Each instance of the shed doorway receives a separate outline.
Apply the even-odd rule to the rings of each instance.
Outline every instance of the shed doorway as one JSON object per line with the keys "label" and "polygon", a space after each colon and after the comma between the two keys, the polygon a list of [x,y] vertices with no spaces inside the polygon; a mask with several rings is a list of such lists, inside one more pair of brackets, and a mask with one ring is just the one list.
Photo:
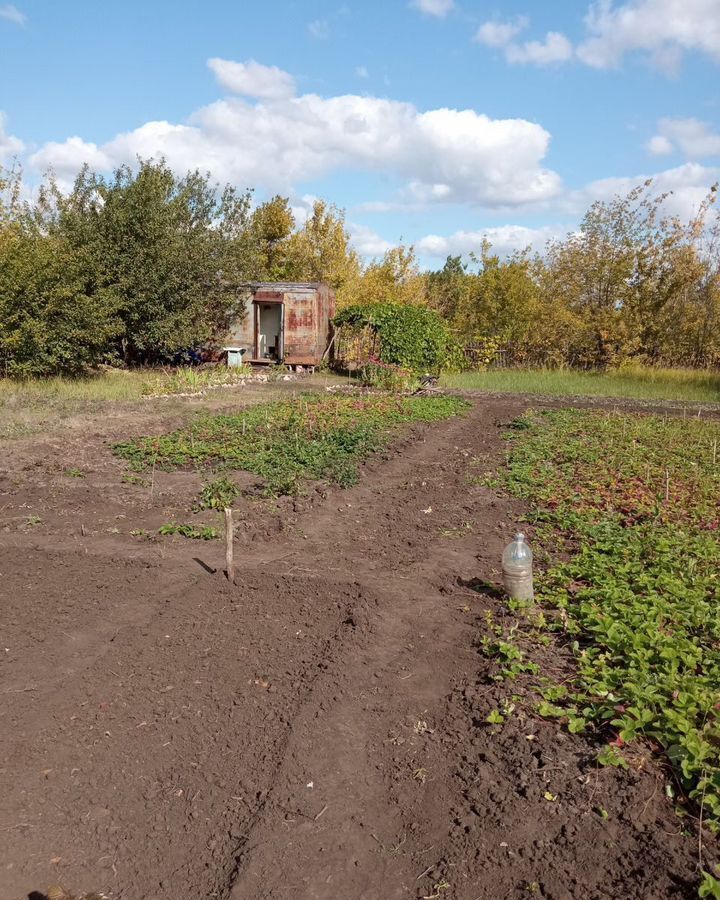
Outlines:
{"label": "shed doorway", "polygon": [[274,302],[254,301],[255,315],[255,350],[254,357],[256,361],[272,363],[278,363],[282,361],[284,355],[283,338],[284,312],[284,303]]}

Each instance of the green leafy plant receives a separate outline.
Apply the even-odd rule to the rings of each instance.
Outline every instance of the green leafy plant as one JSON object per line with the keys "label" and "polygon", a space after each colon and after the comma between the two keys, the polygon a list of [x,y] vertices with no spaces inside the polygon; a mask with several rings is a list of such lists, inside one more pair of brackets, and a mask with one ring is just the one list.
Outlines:
{"label": "green leafy plant", "polygon": [[720,881],[708,872],[703,872],[701,883],[698,890],[698,896],[701,898],[711,898],[711,900],[720,900]]}
{"label": "green leafy plant", "polygon": [[424,306],[406,305],[391,303],[375,303],[364,305],[352,305],[341,311],[335,318],[336,327],[358,331],[368,329],[377,336],[379,345],[378,362],[420,374],[428,372],[437,374],[449,363],[454,342],[447,326],[438,313]]}
{"label": "green leafy plant", "polygon": [[591,726],[607,736],[609,743],[597,758],[602,765],[627,766],[622,749],[637,740],[664,751],[685,791],[703,802],[706,820],[720,824],[720,638],[720,581],[720,472],[715,456],[720,427],[710,422],[578,410],[559,410],[526,416],[527,428],[514,428],[508,437],[513,447],[504,481],[512,493],[532,504],[532,521],[562,546],[574,549],[569,559],[538,575],[538,598],[546,610],[550,631],[559,632],[576,659],[576,675],[567,685],[567,696],[555,695],[538,708],[549,714],[553,705],[572,731]]}
{"label": "green leafy plant", "polygon": [[199,509],[223,509],[231,506],[234,500],[240,494],[240,488],[232,481],[226,477],[220,477],[209,483],[202,489],[198,505]]}
{"label": "green leafy plant", "polygon": [[187,524],[171,522],[163,525],[158,529],[158,533],[162,535],[179,535],[190,539],[207,540],[213,540],[219,537],[217,529],[210,526],[195,526]]}
{"label": "green leafy plant", "polygon": [[305,479],[324,480],[344,486],[357,482],[359,462],[385,445],[393,431],[406,424],[437,421],[463,412],[469,404],[457,398],[441,397],[404,397],[375,394],[345,394],[256,405],[234,415],[202,416],[187,428],[166,434],[139,438],[116,444],[113,451],[138,471],[154,465],[168,469],[193,465],[221,466],[252,472],[262,477],[268,494],[293,494],[299,491]]}

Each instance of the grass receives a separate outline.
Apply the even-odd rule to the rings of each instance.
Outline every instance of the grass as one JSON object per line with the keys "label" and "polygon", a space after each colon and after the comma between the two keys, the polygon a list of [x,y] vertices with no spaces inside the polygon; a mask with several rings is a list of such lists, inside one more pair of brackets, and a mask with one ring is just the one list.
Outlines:
{"label": "grass", "polygon": [[237,383],[251,372],[249,367],[230,368],[219,366],[205,369],[182,367],[171,369],[104,370],[101,374],[78,378],[56,377],[22,380],[0,379],[0,405],[84,401],[133,401],[146,397],[199,392],[208,388]]}
{"label": "grass", "polygon": [[126,371],[122,370],[107,370],[99,375],[80,378],[56,377],[24,380],[0,379],[0,406],[60,402],[83,401],[130,401],[140,399],[143,395],[143,390],[149,379],[148,372],[143,370]]}
{"label": "grass", "polygon": [[525,393],[556,396],[580,396],[624,398],[648,401],[670,400],[709,403],[720,403],[720,373],[701,370],[652,368],[637,366],[628,366],[615,371],[603,373],[589,373],[566,370],[536,369],[499,369],[443,375],[442,383],[445,387],[466,390]]}
{"label": "grass", "polygon": [[391,432],[404,424],[439,420],[460,413],[468,404],[456,398],[438,397],[406,397],[377,393],[325,396],[260,404],[233,415],[201,416],[188,427],[166,434],[143,437],[115,445],[114,451],[138,470],[153,466],[172,468],[191,466],[245,470],[261,476],[270,494],[296,494],[305,480],[324,480],[346,486],[357,480],[359,462],[385,445]]}
{"label": "grass", "polygon": [[125,370],[106,369],[97,375],[80,378],[57,377],[40,379],[18,380],[0,378],[0,438],[22,438],[57,424],[61,420],[78,414],[104,412],[110,404],[136,403],[158,397],[199,394],[209,389],[236,384],[248,375],[247,368],[229,369],[223,366],[204,369],[182,367],[174,369],[147,369]]}
{"label": "grass", "polygon": [[514,424],[508,468],[501,479],[511,493],[531,503],[531,517],[543,539],[569,554],[569,561],[553,566],[538,579],[538,599],[547,616],[547,626],[575,657],[576,671],[567,683],[550,687],[539,682],[540,714],[563,717],[571,731],[592,730],[607,742],[597,761],[624,767],[638,744],[665,753],[681,790],[695,800],[707,822],[720,827],[720,521],[720,426],[708,422],[590,411],[562,410],[528,415]]}

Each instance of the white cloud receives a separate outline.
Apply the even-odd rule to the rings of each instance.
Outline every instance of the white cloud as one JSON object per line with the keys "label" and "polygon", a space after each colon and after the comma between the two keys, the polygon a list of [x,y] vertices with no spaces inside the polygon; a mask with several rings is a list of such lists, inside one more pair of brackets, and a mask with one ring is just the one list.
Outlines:
{"label": "white cloud", "polygon": [[601,179],[591,182],[579,190],[569,192],[552,204],[552,215],[562,217],[567,224],[549,225],[537,227],[510,224],[474,230],[461,230],[446,236],[430,234],[417,241],[414,246],[421,256],[443,260],[449,255],[467,255],[472,251],[479,253],[483,239],[489,240],[494,251],[502,256],[530,247],[540,251],[549,240],[562,239],[577,228],[577,223],[593,202],[609,201],[618,196],[625,196],[652,176],[651,193],[655,195],[668,194],[663,206],[663,214],[677,216],[684,222],[694,218],[713,184],[720,179],[720,167],[706,167],[696,163],[688,163],[681,166],[665,170],[650,176],[646,174]]}
{"label": "white cloud", "polygon": [[570,60],[573,55],[573,48],[571,42],[560,32],[548,32],[544,41],[528,41],[519,45],[512,43],[508,44],[505,50],[506,59],[511,63],[529,63],[537,65],[548,65]]}
{"label": "white cloud", "polygon": [[240,63],[219,58],[210,58],[208,64],[222,87],[234,93],[263,100],[275,100],[293,96],[296,92],[294,77],[275,66],[266,66],[251,60],[245,63]]}
{"label": "white cloud", "polygon": [[0,164],[4,163],[21,154],[24,149],[24,143],[18,138],[6,132],[6,115],[0,111]]}
{"label": "white cloud", "polygon": [[533,40],[519,43],[513,39],[529,25],[526,16],[504,21],[488,21],[477,30],[474,40],[487,46],[502,49],[508,62],[544,65],[569,61],[574,58],[594,68],[607,69],[619,67],[626,55],[639,52],[649,58],[654,65],[670,75],[677,71],[686,52],[693,51],[707,54],[720,63],[720,0],[607,0],[596,0],[590,4],[584,19],[586,36],[575,48],[565,35],[556,31],[549,31],[542,41]]}
{"label": "white cloud", "polygon": [[329,38],[331,33],[330,24],[327,19],[318,19],[309,23],[307,27],[310,36],[318,40],[324,40]]}
{"label": "white cloud", "polygon": [[677,150],[689,159],[698,159],[716,156],[720,156],[720,133],[713,132],[708,124],[697,119],[691,118],[663,118],[658,123],[658,133],[648,142],[648,150],[655,155],[667,154]]}
{"label": "white cloud", "polygon": [[648,142],[646,146],[649,153],[656,156],[663,155],[667,155],[672,153],[674,149],[672,142],[668,138],[661,135],[654,135]]}
{"label": "white cloud", "polygon": [[507,21],[491,20],[481,25],[474,37],[474,41],[496,49],[503,49],[507,62],[515,64],[520,63],[524,64],[547,65],[567,61],[573,57],[573,49],[571,42],[561,33],[552,31],[547,33],[543,41],[532,40],[521,43],[516,42],[514,38],[529,26],[529,19],[523,15]]}
{"label": "white cloud", "polygon": [[366,257],[378,257],[383,255],[395,245],[384,239],[372,229],[366,226],[356,223],[348,223],[347,228],[350,235],[352,245],[361,256]]}
{"label": "white cloud", "polygon": [[652,193],[656,195],[670,193],[664,205],[664,211],[670,215],[676,215],[686,221],[694,217],[701,203],[707,195],[713,183],[720,179],[720,167],[708,167],[693,162],[659,172],[652,175],[642,174],[633,176],[606,178],[591,182],[579,191],[570,192],[563,200],[562,205],[566,212],[582,215],[595,200],[609,200],[618,195],[627,195],[631,190],[644,183],[648,178],[652,178]]}
{"label": "white cloud", "polygon": [[585,18],[589,37],[577,47],[578,57],[589,66],[601,69],[618,68],[626,54],[636,51],[648,54],[655,64],[669,72],[676,69],[685,51],[702,51],[720,62],[720,0],[633,0],[617,5],[611,0],[599,0],[592,4]]}
{"label": "white cloud", "polygon": [[439,18],[445,18],[454,7],[454,0],[411,0],[411,6],[425,14]]}
{"label": "white cloud", "polygon": [[0,17],[21,26],[27,22],[27,16],[15,6],[11,4],[7,4],[0,6]]}
{"label": "white cloud", "polygon": [[224,87],[259,98],[255,103],[239,97],[228,97],[199,109],[185,125],[151,121],[102,145],[89,144],[76,137],[65,142],[46,144],[30,160],[37,169],[49,165],[66,172],[86,159],[96,168],[103,169],[141,157],[164,156],[179,173],[194,167],[211,171],[216,178],[269,190],[292,191],[295,185],[341,170],[363,170],[395,175],[405,180],[404,199],[415,203],[462,202],[494,208],[549,200],[561,190],[560,176],[542,166],[551,135],[539,125],[522,119],[492,119],[473,110],[436,109],[422,112],[410,103],[351,94],[327,98],[312,94],[290,96],[293,78],[283,71],[253,63],[244,64],[212,59],[209,64]]}
{"label": "white cloud", "polygon": [[85,162],[93,169],[103,171],[111,168],[113,163],[110,155],[102,150],[95,144],[74,136],[61,143],[55,142],[48,142],[38,151],[31,156],[29,161],[32,167],[42,171],[51,167],[53,171],[61,180],[71,180]]}
{"label": "white cloud", "polygon": [[473,41],[495,48],[504,48],[511,42],[513,38],[529,25],[529,19],[525,16],[519,16],[509,21],[489,20],[479,27]]}
{"label": "white cloud", "polygon": [[471,231],[460,230],[448,236],[428,235],[416,242],[415,247],[419,254],[438,259],[444,259],[449,255],[460,255],[465,256],[472,252],[479,254],[484,240],[488,240],[492,246],[492,251],[502,256],[530,247],[535,250],[539,250],[550,240],[564,237],[570,229],[566,226],[547,226],[536,228],[510,224]]}

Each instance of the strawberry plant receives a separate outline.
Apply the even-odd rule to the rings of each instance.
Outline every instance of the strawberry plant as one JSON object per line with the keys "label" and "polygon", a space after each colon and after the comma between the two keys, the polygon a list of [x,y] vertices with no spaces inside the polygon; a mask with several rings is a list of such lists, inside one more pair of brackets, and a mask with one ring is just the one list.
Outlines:
{"label": "strawberry plant", "polygon": [[[433,422],[461,413],[469,405],[463,400],[447,397],[405,397],[381,394],[349,394],[315,397],[260,404],[231,415],[200,416],[186,428],[166,434],[142,437],[116,444],[113,451],[138,471],[154,466],[168,469],[193,466],[206,466],[211,469],[246,470],[262,477],[268,494],[297,494],[304,480],[323,480],[345,486],[357,482],[359,461],[386,445],[393,431],[404,425],[416,422]],[[201,500],[210,504],[222,502],[217,489],[211,489]],[[229,488],[226,478],[222,496],[227,496]]]}
{"label": "strawberry plant", "polygon": [[579,410],[562,410],[528,415],[508,436],[512,449],[504,480],[511,493],[530,502],[534,524],[552,532],[559,547],[572,551],[569,559],[553,566],[537,578],[539,600],[545,608],[549,626],[575,655],[576,675],[546,713],[562,715],[575,731],[590,725],[607,737],[607,747],[597,759],[605,765],[624,765],[623,748],[637,741],[664,752],[685,792],[702,803],[705,819],[720,825],[720,521],[720,471],[714,452],[720,433],[717,423]]}

